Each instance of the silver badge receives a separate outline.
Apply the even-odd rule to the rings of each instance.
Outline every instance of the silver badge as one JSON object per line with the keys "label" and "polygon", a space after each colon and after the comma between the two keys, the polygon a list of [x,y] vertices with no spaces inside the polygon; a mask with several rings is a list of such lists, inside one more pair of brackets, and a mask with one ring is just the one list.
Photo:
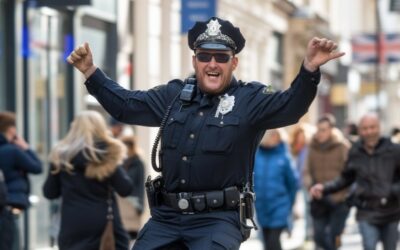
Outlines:
{"label": "silver badge", "polygon": [[220,34],[221,33],[220,29],[221,25],[219,24],[218,20],[210,20],[210,21],[207,25],[207,30],[205,32],[210,36],[216,36]]}
{"label": "silver badge", "polygon": [[228,113],[233,109],[235,102],[235,96],[230,96],[227,94],[223,95],[225,96],[219,96],[220,100],[215,116],[217,119],[219,115],[220,114],[224,115]]}

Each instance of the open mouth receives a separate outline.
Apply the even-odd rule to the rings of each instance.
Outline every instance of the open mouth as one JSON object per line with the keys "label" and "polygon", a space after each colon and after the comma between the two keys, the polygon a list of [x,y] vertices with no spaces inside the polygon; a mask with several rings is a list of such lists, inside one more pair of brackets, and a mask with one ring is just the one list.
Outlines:
{"label": "open mouth", "polygon": [[220,76],[220,73],[216,72],[207,72],[207,76],[211,78],[211,79],[216,78]]}

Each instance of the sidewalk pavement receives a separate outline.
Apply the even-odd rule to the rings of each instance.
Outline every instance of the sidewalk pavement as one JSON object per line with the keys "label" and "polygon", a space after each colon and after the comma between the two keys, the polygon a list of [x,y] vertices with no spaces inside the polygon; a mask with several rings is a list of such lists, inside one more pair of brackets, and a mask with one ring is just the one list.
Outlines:
{"label": "sidewalk pavement", "polygon": [[[300,218],[296,220],[295,219],[292,234],[289,238],[288,233],[284,232],[281,236],[282,248],[285,250],[313,250],[315,249],[313,241],[305,241],[305,226],[305,222],[304,218]],[[362,250],[361,236],[359,235],[357,224],[355,220],[355,209],[352,209],[346,222],[346,225],[344,233],[342,236],[342,245],[339,250]],[[245,242],[241,245],[240,250],[263,250],[263,246],[259,236],[260,231],[253,231],[251,237]],[[381,250],[383,248],[378,244],[377,250]]]}

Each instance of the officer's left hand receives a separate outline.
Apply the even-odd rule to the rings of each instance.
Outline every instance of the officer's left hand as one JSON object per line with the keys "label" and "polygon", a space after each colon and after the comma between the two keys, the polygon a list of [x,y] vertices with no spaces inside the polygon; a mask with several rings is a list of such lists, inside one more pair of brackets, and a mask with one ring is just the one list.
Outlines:
{"label": "officer's left hand", "polygon": [[305,68],[311,72],[316,71],[320,66],[333,59],[343,56],[346,53],[334,51],[337,49],[337,44],[332,41],[325,38],[321,38],[313,37],[309,42],[307,48],[306,56],[303,63]]}

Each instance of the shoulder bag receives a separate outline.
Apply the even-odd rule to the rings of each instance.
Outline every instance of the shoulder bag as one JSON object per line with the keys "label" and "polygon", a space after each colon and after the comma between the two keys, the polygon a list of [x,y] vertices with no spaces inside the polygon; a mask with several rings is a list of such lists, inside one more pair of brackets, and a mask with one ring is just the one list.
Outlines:
{"label": "shoulder bag", "polygon": [[108,186],[108,195],[107,202],[108,206],[106,219],[107,219],[106,225],[101,237],[99,250],[115,250],[115,242],[113,226],[113,218],[112,197],[112,191],[111,186]]}

